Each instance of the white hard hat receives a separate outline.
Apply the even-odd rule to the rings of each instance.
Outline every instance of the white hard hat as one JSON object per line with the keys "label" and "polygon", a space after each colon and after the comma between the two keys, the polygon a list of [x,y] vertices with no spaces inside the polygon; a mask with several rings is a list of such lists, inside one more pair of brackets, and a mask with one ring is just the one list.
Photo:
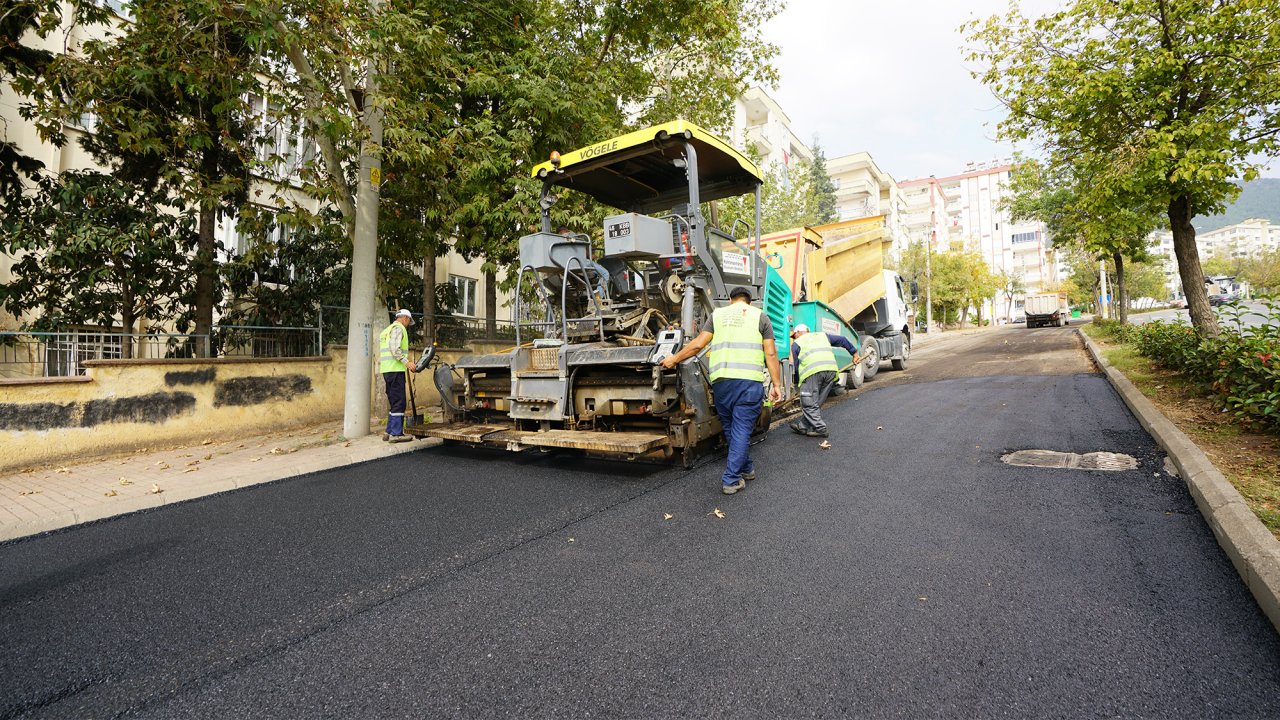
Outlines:
{"label": "white hard hat", "polygon": [[413,324],[413,316],[410,310],[404,309],[400,309],[396,314],[396,318],[403,317],[409,318],[411,324]]}
{"label": "white hard hat", "polygon": [[809,327],[805,324],[802,323],[795,325],[792,331],[792,336],[796,335],[809,332]]}

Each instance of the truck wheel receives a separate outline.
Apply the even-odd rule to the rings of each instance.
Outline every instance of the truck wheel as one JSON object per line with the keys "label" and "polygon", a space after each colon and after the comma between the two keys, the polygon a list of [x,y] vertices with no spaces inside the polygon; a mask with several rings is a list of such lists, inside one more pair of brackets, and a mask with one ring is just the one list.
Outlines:
{"label": "truck wheel", "polygon": [[864,380],[870,380],[878,373],[880,362],[880,357],[876,341],[872,338],[866,338],[866,342],[860,351],[864,354]]}
{"label": "truck wheel", "polygon": [[903,335],[903,341],[902,356],[892,360],[892,366],[894,370],[901,371],[907,369],[907,363],[910,357],[911,347],[910,335]]}
{"label": "truck wheel", "polygon": [[862,387],[865,381],[864,368],[863,363],[856,363],[854,367],[842,373],[843,381],[846,390],[851,389],[856,389]]}

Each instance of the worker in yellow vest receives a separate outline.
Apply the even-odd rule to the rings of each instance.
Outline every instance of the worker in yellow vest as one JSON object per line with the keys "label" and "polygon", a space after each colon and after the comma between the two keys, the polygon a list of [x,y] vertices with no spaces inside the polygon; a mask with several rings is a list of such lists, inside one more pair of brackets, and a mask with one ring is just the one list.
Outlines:
{"label": "worker in yellow vest", "polygon": [[394,442],[405,442],[413,439],[403,434],[405,410],[406,371],[413,374],[415,367],[408,359],[408,337],[407,328],[414,323],[412,313],[406,309],[400,309],[391,324],[379,334],[379,365],[384,381],[389,408],[386,430],[381,438],[385,441]]}
{"label": "worker in yellow vest", "polygon": [[745,488],[746,481],[756,478],[754,465],[749,453],[749,439],[763,406],[766,367],[771,380],[770,397],[774,402],[781,400],[781,373],[773,327],[766,313],[750,304],[753,297],[749,288],[737,287],[730,292],[731,304],[715,310],[704,323],[700,333],[678,352],[660,361],[663,367],[669,369],[699,353],[710,343],[709,360],[713,397],[728,448],[728,457],[722,479],[722,493],[733,494]]}
{"label": "worker in yellow vest", "polygon": [[829,437],[829,430],[819,410],[834,388],[839,368],[832,350],[833,346],[841,347],[856,357],[857,352],[851,341],[841,335],[810,332],[808,326],[802,323],[793,327],[791,352],[793,363],[799,378],[799,394],[802,413],[801,418],[790,426],[794,432],[813,437]]}

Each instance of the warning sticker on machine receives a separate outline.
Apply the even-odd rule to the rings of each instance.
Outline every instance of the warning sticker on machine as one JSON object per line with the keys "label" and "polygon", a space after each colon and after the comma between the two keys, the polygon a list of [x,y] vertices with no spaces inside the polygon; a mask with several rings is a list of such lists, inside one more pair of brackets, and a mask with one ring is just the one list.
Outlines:
{"label": "warning sticker on machine", "polygon": [[724,252],[722,261],[724,273],[744,275],[748,274],[748,269],[747,256],[743,254],[730,252]]}
{"label": "warning sticker on machine", "polygon": [[836,335],[840,334],[840,326],[838,322],[830,318],[821,318],[821,328],[824,333]]}

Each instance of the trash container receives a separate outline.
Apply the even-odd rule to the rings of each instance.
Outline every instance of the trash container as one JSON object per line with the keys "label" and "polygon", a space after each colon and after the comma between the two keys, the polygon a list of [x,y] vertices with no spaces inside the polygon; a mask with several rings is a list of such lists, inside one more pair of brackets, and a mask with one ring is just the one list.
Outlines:
{"label": "trash container", "polygon": [[1072,310],[1071,313],[1071,317],[1073,318],[1077,318],[1081,317],[1081,311],[1079,310]]}

